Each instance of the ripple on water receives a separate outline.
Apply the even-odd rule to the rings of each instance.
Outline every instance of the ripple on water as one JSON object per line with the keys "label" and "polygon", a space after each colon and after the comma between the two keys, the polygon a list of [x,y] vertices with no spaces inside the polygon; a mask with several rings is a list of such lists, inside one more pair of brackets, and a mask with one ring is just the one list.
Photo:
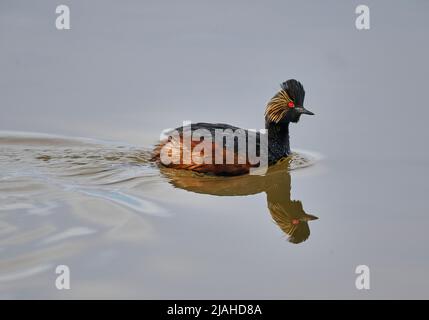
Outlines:
{"label": "ripple on water", "polygon": [[[148,196],[144,191],[165,185],[166,176],[162,175],[156,166],[150,162],[150,150],[129,145],[86,139],[75,139],[57,136],[17,133],[0,133],[0,250],[3,258],[0,262],[0,283],[8,282],[26,278],[50,269],[58,260],[96,245],[102,241],[84,241],[95,235],[110,239],[123,239],[131,241],[138,239],[151,239],[156,234],[149,219],[168,216],[169,212],[160,199]],[[282,164],[278,168],[293,170],[309,166],[315,163],[320,157],[307,151],[297,151]],[[176,170],[173,175],[195,175],[189,172],[184,173]],[[218,179],[213,177],[204,177],[204,179]]]}
{"label": "ripple on water", "polygon": [[[0,162],[2,169],[0,173],[0,190],[3,197],[22,196],[43,192],[52,187],[79,192],[91,197],[101,198],[129,208],[140,213],[155,214],[165,214],[164,210],[151,200],[146,200],[141,194],[134,196],[128,192],[135,187],[162,181],[161,176],[155,165],[149,161],[151,155],[150,150],[129,145],[81,138],[72,138],[42,134],[36,134],[5,132],[0,132]],[[310,152],[299,150],[279,164],[281,170],[285,165],[288,170],[294,170],[310,166],[320,159],[319,155]],[[11,207],[11,203],[7,204],[3,203],[3,209]]]}

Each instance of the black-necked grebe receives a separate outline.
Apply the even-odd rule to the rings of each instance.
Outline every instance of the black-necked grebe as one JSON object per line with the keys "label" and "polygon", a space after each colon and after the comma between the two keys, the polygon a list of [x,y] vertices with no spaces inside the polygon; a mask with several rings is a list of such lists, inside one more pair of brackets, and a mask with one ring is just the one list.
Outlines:
{"label": "black-necked grebe", "polygon": [[[281,90],[268,102],[265,112],[265,127],[268,132],[268,156],[268,165],[272,165],[281,159],[287,157],[291,154],[289,139],[289,124],[298,122],[302,114],[315,115],[303,106],[304,102],[305,92],[301,83],[295,79],[291,79],[281,83]],[[236,160],[240,157],[237,153],[238,148],[236,136],[232,137],[232,141],[234,141],[234,163],[225,161],[226,147],[226,141],[229,139],[223,139],[220,145],[215,142],[211,142],[212,151],[211,162],[204,161],[203,163],[195,161],[186,162],[182,161],[167,164],[160,160],[162,148],[169,142],[182,158],[184,147],[184,128],[175,129],[179,134],[172,144],[172,137],[161,142],[154,150],[153,160],[158,162],[168,167],[195,171],[201,173],[206,173],[225,176],[247,174],[251,168],[257,166],[246,160],[241,162]],[[190,130],[191,134],[198,130],[208,132],[214,137],[217,130],[221,130],[228,135],[232,135],[240,128],[226,124],[196,123],[191,125],[185,130]],[[191,140],[188,147],[193,151],[202,140],[198,139],[197,141]],[[215,154],[220,151],[223,156],[223,161],[220,163],[215,160]],[[257,150],[259,147],[260,138],[256,138]],[[248,130],[240,129],[245,132],[248,138]]]}

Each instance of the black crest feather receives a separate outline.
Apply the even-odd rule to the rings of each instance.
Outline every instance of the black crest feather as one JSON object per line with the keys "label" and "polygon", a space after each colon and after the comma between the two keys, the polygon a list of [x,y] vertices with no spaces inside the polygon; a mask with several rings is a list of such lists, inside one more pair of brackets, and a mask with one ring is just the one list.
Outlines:
{"label": "black crest feather", "polygon": [[281,84],[281,88],[286,91],[291,98],[292,98],[296,105],[301,106],[303,106],[305,95],[305,91],[303,85],[298,81],[294,79],[289,79]]}

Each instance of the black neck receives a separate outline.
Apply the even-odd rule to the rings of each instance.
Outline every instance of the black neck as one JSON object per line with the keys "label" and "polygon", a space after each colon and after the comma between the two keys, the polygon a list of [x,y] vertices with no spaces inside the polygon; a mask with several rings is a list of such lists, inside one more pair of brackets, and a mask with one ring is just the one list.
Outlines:
{"label": "black neck", "polygon": [[266,122],[265,127],[268,131],[268,158],[269,164],[273,164],[282,158],[287,157],[291,153],[290,149],[289,138],[289,122],[282,122],[278,123],[270,122]]}

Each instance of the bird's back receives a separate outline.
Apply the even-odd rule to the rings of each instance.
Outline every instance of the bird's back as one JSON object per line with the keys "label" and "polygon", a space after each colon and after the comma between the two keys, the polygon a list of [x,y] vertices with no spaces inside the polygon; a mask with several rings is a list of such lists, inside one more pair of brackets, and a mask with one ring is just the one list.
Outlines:
{"label": "bird's back", "polygon": [[[255,165],[250,164],[247,158],[247,147],[249,131],[232,125],[221,123],[207,123],[201,122],[182,127],[177,128],[165,134],[171,138],[163,141],[155,148],[153,159],[158,162],[170,168],[192,170],[197,172],[228,176],[247,174],[251,167],[255,167]],[[194,137],[195,133],[200,137],[208,134],[211,138],[211,162],[199,163],[195,160],[185,164],[182,157],[184,151],[191,146],[192,159],[196,156],[200,156],[200,150],[197,155],[193,150],[201,143],[202,139],[190,139],[188,146],[184,141],[184,133],[189,137]],[[180,163],[172,163],[166,164],[161,161],[161,149],[167,146],[170,149],[176,149],[177,154],[181,154],[181,159]],[[226,161],[227,152],[234,152],[234,162],[230,163]],[[258,151],[260,144],[259,137],[259,132],[256,132],[255,147]],[[220,153],[224,156],[222,163],[217,163],[216,158],[216,153]],[[244,149],[239,147],[244,140]],[[240,141],[240,136],[245,139]],[[223,135],[219,138],[215,138],[220,135]],[[244,156],[240,151],[244,151]]]}

